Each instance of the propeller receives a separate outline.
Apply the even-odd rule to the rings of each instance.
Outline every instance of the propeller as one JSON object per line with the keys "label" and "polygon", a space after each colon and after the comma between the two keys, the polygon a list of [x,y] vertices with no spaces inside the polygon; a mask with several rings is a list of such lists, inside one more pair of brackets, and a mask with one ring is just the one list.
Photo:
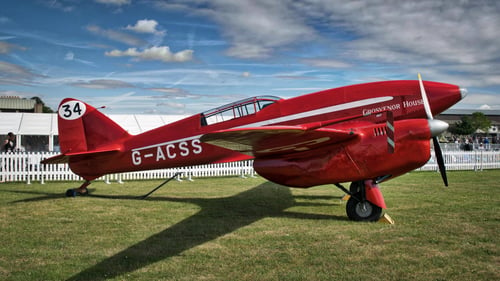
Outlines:
{"label": "propeller", "polygon": [[444,158],[439,144],[438,135],[445,131],[449,126],[446,122],[438,120],[434,120],[423,82],[420,73],[418,73],[419,85],[424,107],[428,120],[434,147],[434,149],[439,169],[442,178],[445,186],[448,186],[448,182],[446,172],[446,168],[444,162]]}

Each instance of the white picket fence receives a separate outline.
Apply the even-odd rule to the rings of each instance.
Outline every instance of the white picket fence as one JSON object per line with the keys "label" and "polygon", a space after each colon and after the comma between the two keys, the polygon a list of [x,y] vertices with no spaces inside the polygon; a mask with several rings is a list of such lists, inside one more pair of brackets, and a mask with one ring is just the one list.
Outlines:
{"label": "white picket fence", "polygon": [[[443,154],[446,167],[447,170],[468,170],[481,171],[484,169],[500,169],[500,151],[494,151],[476,150],[474,151],[443,151]],[[433,150],[431,153],[431,158],[427,164],[417,170],[424,171],[438,171],[438,166]]]}
{"label": "white picket fence", "polygon": [[[46,181],[79,181],[83,179],[72,172],[67,164],[52,164],[48,165],[40,164],[40,160],[57,155],[57,153],[44,152],[40,153],[31,153],[0,153],[0,182],[25,182],[29,184],[33,181],[44,183]],[[106,175],[96,180],[103,180],[107,182],[115,181],[120,182],[127,180],[165,179],[173,176],[177,173],[181,172],[177,180],[185,179],[190,180],[201,177],[237,176],[244,177],[255,175],[251,161],[234,162],[193,166],[180,168],[152,170],[114,174]]]}
{"label": "white picket fence", "polygon": [[[0,153],[0,182],[25,182],[29,184],[34,181],[43,183],[46,181],[79,181],[83,179],[71,172],[67,164],[45,165],[39,164],[42,159],[51,157],[57,154],[47,152],[45,153]],[[199,178],[204,177],[235,176],[246,177],[255,175],[251,161],[235,162],[204,165],[170,169],[152,170],[108,175],[104,176],[99,179],[107,182],[115,181],[120,182],[127,180],[165,179],[173,176],[179,172],[183,173],[176,180]],[[460,151],[444,152],[445,161],[447,170],[473,170],[477,171],[485,169],[500,169],[500,151],[483,151],[479,150],[466,152]],[[423,171],[437,171],[438,167],[433,152],[432,156],[427,164],[416,170]]]}

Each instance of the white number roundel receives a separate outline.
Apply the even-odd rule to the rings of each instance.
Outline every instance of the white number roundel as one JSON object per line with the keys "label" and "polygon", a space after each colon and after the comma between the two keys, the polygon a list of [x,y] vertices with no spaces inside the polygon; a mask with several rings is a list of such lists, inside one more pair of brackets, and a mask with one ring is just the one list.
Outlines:
{"label": "white number roundel", "polygon": [[84,103],[79,101],[73,100],[72,101],[68,101],[62,104],[59,108],[58,113],[60,117],[66,120],[73,120],[77,119],[81,117],[85,114],[86,110],[86,107]]}

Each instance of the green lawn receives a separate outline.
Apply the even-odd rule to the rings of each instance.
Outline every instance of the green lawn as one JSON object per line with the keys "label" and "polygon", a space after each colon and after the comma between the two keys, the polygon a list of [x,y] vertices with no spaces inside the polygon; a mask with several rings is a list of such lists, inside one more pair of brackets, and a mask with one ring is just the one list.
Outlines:
{"label": "green lawn", "polygon": [[439,174],[434,172],[414,172],[381,185],[388,208],[386,212],[396,221],[394,225],[379,223],[358,223],[347,220],[342,192],[333,187],[325,186],[308,189],[291,189],[267,182],[261,178],[218,178],[169,183],[146,200],[137,200],[136,196],[146,193],[161,181],[138,181],[107,185],[100,182],[92,183],[90,197],[64,198],[65,189],[80,185],[75,182],[38,184],[0,183],[0,280],[290,280],[500,280],[500,257],[499,252],[500,170],[479,172],[449,172],[450,188],[443,187]]}

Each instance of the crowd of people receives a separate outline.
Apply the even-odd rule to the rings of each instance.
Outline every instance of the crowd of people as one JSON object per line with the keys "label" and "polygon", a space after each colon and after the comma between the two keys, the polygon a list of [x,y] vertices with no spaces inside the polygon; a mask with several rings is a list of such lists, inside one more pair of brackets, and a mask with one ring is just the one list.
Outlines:
{"label": "crowd of people", "polygon": [[461,150],[468,151],[477,150],[475,149],[482,150],[492,150],[500,148],[500,139],[498,136],[494,137],[490,136],[482,136],[478,135],[476,136],[469,136],[465,137],[461,136],[452,136],[447,139],[449,143],[455,144],[455,146]]}

